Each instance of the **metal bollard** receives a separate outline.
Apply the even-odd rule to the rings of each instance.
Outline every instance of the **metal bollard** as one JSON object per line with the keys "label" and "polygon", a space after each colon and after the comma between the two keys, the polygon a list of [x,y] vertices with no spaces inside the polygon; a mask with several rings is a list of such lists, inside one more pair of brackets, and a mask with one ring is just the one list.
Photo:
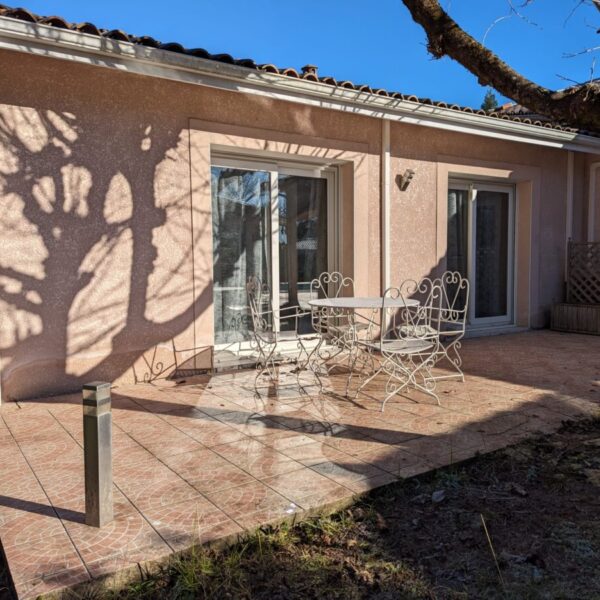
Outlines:
{"label": "metal bollard", "polygon": [[102,382],[92,382],[83,386],[83,423],[84,445],[85,483],[85,524],[96,527],[102,527],[113,520],[112,466],[112,425],[110,383]]}

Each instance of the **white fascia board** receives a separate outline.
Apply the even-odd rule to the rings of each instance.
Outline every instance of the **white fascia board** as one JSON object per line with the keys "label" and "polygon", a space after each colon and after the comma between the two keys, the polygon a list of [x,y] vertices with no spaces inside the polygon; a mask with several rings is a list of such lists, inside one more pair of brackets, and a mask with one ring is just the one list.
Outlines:
{"label": "white fascia board", "polygon": [[377,118],[475,135],[575,151],[600,154],[600,138],[573,133],[429,105],[336,87],[326,84],[269,73],[216,61],[143,46],[49,26],[30,23],[0,16],[0,48],[4,49],[77,62],[137,74],[267,97]]}

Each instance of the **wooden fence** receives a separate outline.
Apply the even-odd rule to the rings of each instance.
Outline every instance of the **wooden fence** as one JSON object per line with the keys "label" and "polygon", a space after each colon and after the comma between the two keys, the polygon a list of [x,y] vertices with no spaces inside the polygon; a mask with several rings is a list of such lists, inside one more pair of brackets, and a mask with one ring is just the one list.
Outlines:
{"label": "wooden fence", "polygon": [[590,243],[576,243],[570,242],[568,250],[567,302],[571,304],[600,304],[600,242]]}
{"label": "wooden fence", "polygon": [[551,318],[551,327],[556,330],[600,335],[600,243],[581,243],[569,242],[568,255],[567,302],[553,306]]}

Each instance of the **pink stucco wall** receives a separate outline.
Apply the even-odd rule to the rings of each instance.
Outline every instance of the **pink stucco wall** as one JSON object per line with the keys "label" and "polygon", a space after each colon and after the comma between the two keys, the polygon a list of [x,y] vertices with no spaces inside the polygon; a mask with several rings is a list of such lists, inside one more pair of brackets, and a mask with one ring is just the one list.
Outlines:
{"label": "pink stucco wall", "polygon": [[[250,96],[3,51],[0,55],[0,73],[12,85],[3,87],[0,108],[0,378],[3,400],[78,389],[83,382],[100,379],[118,383],[168,376],[175,362],[210,366],[212,340],[212,275],[209,153],[211,144],[340,161],[344,212],[344,268],[354,274],[361,292],[378,295],[381,287],[381,182],[380,178],[381,122],[376,119]],[[439,207],[447,200],[440,196],[438,172],[441,163],[493,166],[537,175],[540,191],[534,242],[540,249],[539,273],[532,273],[538,292],[536,325],[543,325],[545,310],[561,297],[567,153],[395,123],[392,127],[392,178],[407,167],[416,170],[415,180],[405,193],[392,186],[392,281],[426,274],[440,264]],[[578,231],[583,229],[585,184],[579,184],[576,197]],[[582,159],[577,177],[583,177],[586,167]]]}

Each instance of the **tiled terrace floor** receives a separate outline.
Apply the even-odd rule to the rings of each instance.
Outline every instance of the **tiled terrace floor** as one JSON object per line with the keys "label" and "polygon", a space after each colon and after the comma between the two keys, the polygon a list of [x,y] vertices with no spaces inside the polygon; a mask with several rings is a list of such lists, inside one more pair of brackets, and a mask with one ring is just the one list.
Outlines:
{"label": "tiled terrace floor", "polygon": [[[502,447],[539,432],[552,432],[566,419],[594,415],[600,405],[600,338],[543,331],[468,340],[463,347],[467,383],[451,382],[438,386],[442,407],[423,395],[391,401],[383,414],[379,411],[382,382],[375,381],[356,402],[334,394],[302,394],[289,376],[278,389],[260,386],[260,398],[255,395],[253,371],[199,378],[180,384],[166,382],[113,389],[115,522],[100,530],[83,525],[84,496],[82,452],[82,413],[79,394],[4,405],[0,410],[0,537],[18,593],[23,599],[124,569],[140,561],[159,559],[191,545],[236,535],[255,526],[347,501],[354,495],[380,485]],[[336,375],[328,383],[333,390],[344,390],[345,377]]]}

